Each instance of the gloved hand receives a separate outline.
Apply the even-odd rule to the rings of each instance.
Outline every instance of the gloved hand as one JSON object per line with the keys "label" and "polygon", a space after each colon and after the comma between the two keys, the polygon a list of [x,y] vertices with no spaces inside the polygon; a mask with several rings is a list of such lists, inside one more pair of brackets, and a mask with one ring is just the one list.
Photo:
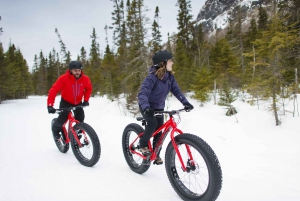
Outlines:
{"label": "gloved hand", "polygon": [[189,111],[193,109],[194,108],[193,105],[192,106],[189,102],[188,104],[184,105],[184,110],[188,112]]}
{"label": "gloved hand", "polygon": [[88,106],[89,106],[89,102],[85,101],[82,103],[82,105],[83,107]]}
{"label": "gloved hand", "polygon": [[144,114],[147,116],[151,117],[155,115],[154,114],[155,110],[153,108],[149,107],[150,108],[146,108],[144,111]]}
{"label": "gloved hand", "polygon": [[55,113],[56,111],[56,109],[52,106],[47,106],[48,112],[49,113]]}

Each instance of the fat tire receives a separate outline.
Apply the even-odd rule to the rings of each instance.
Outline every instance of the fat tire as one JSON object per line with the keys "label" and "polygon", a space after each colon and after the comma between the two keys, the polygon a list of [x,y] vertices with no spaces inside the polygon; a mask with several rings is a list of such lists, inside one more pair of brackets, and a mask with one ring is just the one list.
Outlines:
{"label": "fat tire", "polygon": [[[131,153],[129,149],[129,145],[133,142],[132,140],[136,138],[141,132],[144,132],[144,129],[139,125],[135,123],[128,124],[125,128],[123,132],[122,141],[122,146],[125,159],[131,170],[136,173],[141,174],[145,173],[150,167],[151,163],[149,161],[145,160],[140,157],[136,155]],[[134,155],[135,156],[141,160],[138,162],[134,159]]]}
{"label": "fat tire", "polygon": [[[65,153],[69,150],[69,143],[65,144],[62,140],[64,139],[62,139],[57,140],[54,136],[53,132],[52,131],[52,136],[57,147],[60,152]],[[57,118],[54,118],[51,122],[51,131],[52,129],[53,123],[55,122]],[[63,137],[62,135],[61,139],[62,137]],[[63,133],[62,134],[63,136]]]}
{"label": "fat tire", "polygon": [[[77,160],[83,165],[88,167],[92,167],[93,166],[99,161],[101,153],[101,147],[99,139],[97,134],[91,126],[85,123],[81,122],[73,126],[74,130],[79,130],[77,129],[83,130],[89,139],[90,142],[92,146],[92,155],[88,158],[82,154],[81,150],[86,148],[85,147],[84,145],[81,149],[78,145],[72,133],[69,134],[71,141],[71,146],[74,154]],[[84,139],[84,137],[81,138]]]}
{"label": "fat tire", "polygon": [[[219,195],[222,187],[222,173],[221,169],[220,164],[216,155],[212,149],[204,140],[199,137],[195,135],[189,134],[176,135],[175,140],[177,145],[189,145],[192,151],[192,156],[199,154],[199,158],[194,158],[194,161],[202,161],[201,166],[197,166],[197,170],[188,172],[190,173],[185,172],[177,166],[177,170],[175,163],[176,152],[171,142],[168,145],[165,156],[165,168],[170,182],[172,186],[176,192],[183,200],[190,201],[215,201]],[[195,188],[190,183],[194,179],[196,184],[200,186],[200,182],[204,177],[202,176],[203,172],[206,172],[208,177],[206,177],[203,180],[208,180],[206,189],[201,193],[197,192],[200,188],[196,190],[191,188]],[[184,182],[185,178],[189,178],[188,181],[188,185]],[[205,171],[201,169],[203,166],[206,167]],[[181,155],[187,156],[182,153],[180,148]],[[186,161],[183,162],[186,164]],[[197,174],[197,176],[194,175]]]}

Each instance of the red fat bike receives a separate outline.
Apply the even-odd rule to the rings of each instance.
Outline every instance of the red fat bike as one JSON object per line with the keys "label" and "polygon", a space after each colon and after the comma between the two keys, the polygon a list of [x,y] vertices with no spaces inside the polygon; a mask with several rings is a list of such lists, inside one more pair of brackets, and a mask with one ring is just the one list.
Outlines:
{"label": "red fat bike", "polygon": [[[152,154],[149,156],[144,156],[139,150],[139,138],[144,132],[144,128],[138,124],[132,123],[126,126],[123,132],[122,141],[123,152],[127,163],[131,169],[133,171],[140,174],[144,173],[150,168],[151,162],[156,160],[158,154],[165,140],[168,133],[170,133],[171,140],[166,148],[165,159],[165,168],[170,182],[175,191],[183,200],[194,201],[211,201],[216,200],[219,195],[222,185],[222,173],[219,161],[216,155],[210,146],[206,142],[196,135],[184,133],[176,127],[180,120],[179,113],[186,110],[180,108],[180,110],[166,111],[156,111],[154,115],[161,115],[168,114],[169,118],[164,124],[153,133],[148,143],[149,150]],[[156,146],[153,150],[151,142],[153,137],[160,132],[162,132],[161,136],[158,141]],[[144,117],[137,117],[137,120],[142,122],[144,126],[146,123]],[[176,120],[174,116],[178,117]]]}
{"label": "red fat bike", "polygon": [[[77,121],[74,117],[74,111],[77,108],[83,106],[75,106],[77,107],[55,109],[57,114],[63,111],[68,110],[69,112],[67,121],[63,124],[63,133],[60,139],[56,139],[53,134],[53,138],[55,143],[60,152],[65,153],[69,150],[69,144],[71,143],[72,150],[76,158],[82,165],[90,167],[94,166],[99,160],[101,152],[101,148],[99,139],[96,133],[93,128],[89,125],[85,123]],[[57,118],[54,118],[51,123],[51,129],[53,124]]]}

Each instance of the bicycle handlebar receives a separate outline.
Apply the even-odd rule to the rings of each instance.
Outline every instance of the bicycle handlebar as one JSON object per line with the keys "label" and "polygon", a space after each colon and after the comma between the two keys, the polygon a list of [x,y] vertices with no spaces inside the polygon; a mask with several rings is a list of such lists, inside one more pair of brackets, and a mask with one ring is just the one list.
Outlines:
{"label": "bicycle handlebar", "polygon": [[189,112],[191,110],[180,109],[179,110],[165,111],[155,111],[155,114],[165,114],[163,113],[171,115],[178,114],[183,111]]}
{"label": "bicycle handlebar", "polygon": [[57,111],[54,113],[59,113],[66,110],[71,111],[72,110],[76,110],[78,108],[82,108],[86,107],[84,106],[78,105],[80,106],[75,106],[67,108],[63,108],[55,109]]}

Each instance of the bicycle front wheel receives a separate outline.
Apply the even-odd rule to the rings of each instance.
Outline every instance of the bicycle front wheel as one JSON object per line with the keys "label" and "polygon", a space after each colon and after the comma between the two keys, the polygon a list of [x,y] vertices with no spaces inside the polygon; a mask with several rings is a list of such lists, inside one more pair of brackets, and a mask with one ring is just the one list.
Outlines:
{"label": "bicycle front wheel", "polygon": [[[145,173],[149,168],[151,163],[149,161],[145,160],[141,157],[139,155],[135,154],[130,151],[129,147],[136,139],[141,132],[144,132],[144,129],[139,125],[135,123],[130,123],[132,124],[127,125],[124,130],[123,132],[122,143],[123,151],[125,159],[131,170],[139,174]],[[139,140],[138,140],[133,144],[132,149],[137,150],[138,146]]]}
{"label": "bicycle front wheel", "polygon": [[[185,172],[183,169],[180,161],[171,142],[169,144],[165,156],[165,166],[168,177],[170,182],[172,186],[176,192],[183,200],[192,201],[198,200],[199,201],[212,201],[216,200],[219,195],[222,185],[222,173],[220,165],[217,157],[214,152],[208,144],[203,140],[197,136],[190,134],[182,134],[175,137],[175,140],[177,145],[184,164],[187,170]],[[190,156],[187,147],[189,148],[192,158]]]}
{"label": "bicycle front wheel", "polygon": [[76,132],[76,133],[81,132],[81,136],[80,141],[83,146],[79,147],[72,133],[70,133],[71,142],[71,146],[74,154],[76,158],[82,165],[90,167],[94,166],[99,160],[100,158],[101,151],[101,147],[99,139],[96,133],[93,128],[89,125],[81,122],[81,123],[76,124],[73,128]]}

